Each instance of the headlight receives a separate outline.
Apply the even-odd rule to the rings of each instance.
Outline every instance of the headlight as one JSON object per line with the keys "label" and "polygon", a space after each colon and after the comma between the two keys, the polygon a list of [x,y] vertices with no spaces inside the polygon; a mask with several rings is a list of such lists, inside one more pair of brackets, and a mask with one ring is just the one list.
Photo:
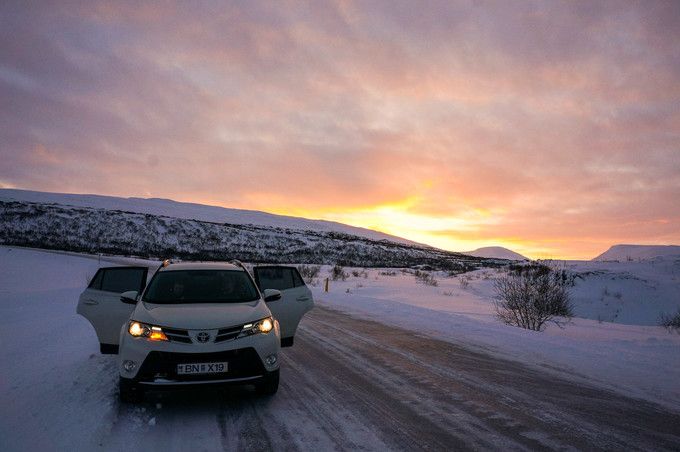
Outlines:
{"label": "headlight", "polygon": [[266,318],[257,323],[258,328],[261,333],[269,333],[273,328],[273,322],[271,318]]}
{"label": "headlight", "polygon": [[249,336],[255,334],[262,333],[266,334],[272,331],[274,326],[274,320],[270,317],[268,317],[253,323],[245,324],[242,328],[242,330],[238,337],[242,337]]}
{"label": "headlight", "polygon": [[160,327],[150,325],[135,321],[131,321],[129,324],[128,331],[131,336],[136,337],[143,337],[153,341],[167,341],[168,339]]}

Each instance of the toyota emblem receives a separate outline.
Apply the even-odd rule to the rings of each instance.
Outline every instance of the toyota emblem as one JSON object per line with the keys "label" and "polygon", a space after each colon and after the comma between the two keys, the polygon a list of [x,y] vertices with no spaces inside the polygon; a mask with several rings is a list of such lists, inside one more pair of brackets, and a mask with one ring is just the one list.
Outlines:
{"label": "toyota emblem", "polygon": [[208,342],[208,341],[210,338],[210,334],[206,332],[199,332],[196,337],[199,342],[204,343]]}

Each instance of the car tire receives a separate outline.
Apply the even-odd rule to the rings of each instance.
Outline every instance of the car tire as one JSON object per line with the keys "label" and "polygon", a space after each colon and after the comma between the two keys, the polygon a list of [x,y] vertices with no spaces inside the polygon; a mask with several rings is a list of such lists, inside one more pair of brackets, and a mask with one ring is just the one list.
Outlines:
{"label": "car tire", "polygon": [[279,371],[278,369],[272,372],[268,372],[255,386],[257,392],[261,395],[272,395],[276,393],[278,389],[279,383]]}
{"label": "car tire", "polygon": [[109,344],[100,343],[100,353],[103,354],[114,354],[114,355],[119,353],[119,345]]}
{"label": "car tire", "polygon": [[119,398],[121,402],[126,403],[138,403],[143,401],[144,397],[144,389],[138,384],[132,380],[120,378],[119,383]]}

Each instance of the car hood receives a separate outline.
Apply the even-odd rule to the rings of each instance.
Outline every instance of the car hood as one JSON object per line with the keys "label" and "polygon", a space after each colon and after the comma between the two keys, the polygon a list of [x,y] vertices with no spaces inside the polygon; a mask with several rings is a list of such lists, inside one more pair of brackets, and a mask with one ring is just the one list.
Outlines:
{"label": "car hood", "polygon": [[137,321],[163,327],[185,329],[215,329],[228,327],[255,321],[271,315],[270,311],[262,300],[245,303],[207,303],[185,304],[156,304],[139,302],[131,318]]}

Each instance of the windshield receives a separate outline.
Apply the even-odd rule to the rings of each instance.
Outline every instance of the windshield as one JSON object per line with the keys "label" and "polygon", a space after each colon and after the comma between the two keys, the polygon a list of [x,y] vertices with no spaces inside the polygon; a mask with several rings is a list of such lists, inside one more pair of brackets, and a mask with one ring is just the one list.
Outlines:
{"label": "windshield", "polygon": [[246,272],[230,270],[172,270],[157,273],[150,283],[143,297],[143,301],[152,303],[163,304],[209,303],[233,303],[253,301],[259,299],[259,293]]}

